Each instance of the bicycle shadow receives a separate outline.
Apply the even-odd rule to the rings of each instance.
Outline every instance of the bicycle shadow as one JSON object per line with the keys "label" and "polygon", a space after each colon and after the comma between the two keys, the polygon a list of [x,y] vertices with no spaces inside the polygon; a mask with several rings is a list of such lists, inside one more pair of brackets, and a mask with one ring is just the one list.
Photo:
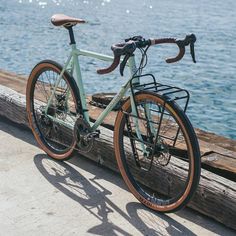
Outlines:
{"label": "bicycle shadow", "polygon": [[[39,154],[34,157],[34,163],[43,176],[54,186],[63,193],[72,199],[77,202],[94,216],[101,221],[101,224],[94,226],[87,231],[90,233],[100,235],[117,235],[117,232],[125,236],[133,235],[123,229],[120,225],[112,223],[109,219],[109,214],[115,212],[119,214],[125,221],[135,227],[141,234],[150,235],[167,235],[165,234],[178,235],[182,234],[189,235],[195,235],[191,231],[181,224],[166,215],[149,210],[140,203],[134,202],[128,203],[126,206],[126,211],[121,210],[114,202],[110,200],[107,196],[112,194],[110,191],[97,182],[98,179],[104,179],[104,172],[95,164],[82,157],[79,162],[81,168],[89,171],[92,169],[91,173],[97,176],[88,180],[77,170],[69,164],[78,165],[77,159],[73,158],[69,163],[54,161],[45,154]],[[126,188],[121,178],[113,178],[112,182],[123,189]],[[111,172],[105,175],[105,181],[111,181]],[[158,217],[158,222],[155,221]]]}

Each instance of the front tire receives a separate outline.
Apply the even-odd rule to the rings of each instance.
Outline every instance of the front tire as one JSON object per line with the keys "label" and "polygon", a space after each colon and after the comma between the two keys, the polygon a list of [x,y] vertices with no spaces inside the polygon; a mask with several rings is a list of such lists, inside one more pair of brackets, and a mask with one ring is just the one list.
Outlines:
{"label": "front tire", "polygon": [[[174,102],[170,102],[160,96],[150,92],[143,92],[135,95],[136,108],[139,119],[131,113],[131,102],[129,98],[123,105],[116,118],[114,133],[114,142],[116,159],[122,176],[129,189],[139,201],[151,209],[162,212],[172,212],[180,209],[188,203],[193,195],[198,185],[200,174],[200,154],[198,142],[193,128],[187,117],[180,107]],[[140,132],[140,136],[137,131],[137,122]],[[177,135],[176,141],[172,138]],[[156,146],[153,144],[157,140]]]}

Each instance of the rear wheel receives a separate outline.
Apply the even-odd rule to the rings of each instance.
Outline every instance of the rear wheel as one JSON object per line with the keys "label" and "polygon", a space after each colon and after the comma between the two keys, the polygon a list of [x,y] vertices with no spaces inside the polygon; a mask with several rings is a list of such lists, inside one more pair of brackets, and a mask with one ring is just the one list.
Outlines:
{"label": "rear wheel", "polygon": [[[51,61],[42,61],[34,67],[28,80],[26,93],[27,97],[27,112],[30,126],[37,141],[41,148],[51,157],[58,160],[64,160],[70,157],[76,144],[76,141],[74,137],[73,130],[77,115],[79,103],[79,96],[77,87],[72,77],[66,71],[63,75],[54,94],[53,91],[62,70],[62,68],[58,63]],[[47,109],[47,106],[49,99],[52,99],[50,104]]]}
{"label": "rear wheel", "polygon": [[178,210],[188,203],[197,187],[200,175],[200,154],[198,142],[194,131],[188,119],[183,111],[176,103],[166,101],[164,98],[152,93],[145,92],[135,95],[136,109],[138,118],[131,113],[131,104],[130,99],[125,102],[118,114],[115,122],[114,139],[115,151],[117,162],[123,178],[130,190],[140,202],[152,209],[163,212],[170,212]]}

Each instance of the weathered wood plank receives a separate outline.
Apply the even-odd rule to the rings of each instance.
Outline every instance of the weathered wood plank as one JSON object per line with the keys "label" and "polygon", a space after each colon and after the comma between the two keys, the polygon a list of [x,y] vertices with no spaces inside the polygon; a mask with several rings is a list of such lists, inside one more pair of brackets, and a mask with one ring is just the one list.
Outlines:
{"label": "weathered wood plank", "polygon": [[11,89],[7,87],[0,85],[0,115],[1,115],[19,124],[25,125],[28,126],[28,121],[26,111],[26,99],[25,95],[18,93]]}
{"label": "weathered wood plank", "polygon": [[236,140],[234,140],[221,136],[215,134],[211,132],[207,132],[203,130],[196,128],[195,127],[195,131],[199,139],[208,143],[210,143],[215,144],[215,145],[223,148],[227,150],[230,150],[236,152]]}
{"label": "weathered wood plank", "polygon": [[[197,191],[194,197],[188,206],[236,230],[236,183],[210,172],[206,170],[202,170],[200,183]],[[28,126],[28,122],[26,117],[25,100],[25,96],[3,86],[0,86],[0,115],[3,115],[15,122],[21,124]],[[91,152],[83,154],[86,157],[118,172],[118,170],[114,154],[113,143],[113,133],[111,130],[101,127],[101,136],[95,143],[94,147]],[[169,185],[162,177],[162,184]],[[152,182],[152,186],[158,186],[158,183]],[[179,183],[176,178],[176,187]]]}
{"label": "weathered wood plank", "polygon": [[25,76],[20,76],[16,74],[11,72],[7,72],[2,70],[0,70],[0,84],[12,89],[22,94],[25,94],[26,92],[27,77]]}
{"label": "weathered wood plank", "polygon": [[[207,169],[219,174],[232,180],[236,180],[236,140],[232,140],[212,133],[206,132],[202,130],[195,128],[199,141],[201,153],[203,157],[202,160],[203,166]],[[25,94],[27,80],[26,76],[20,76],[14,73],[9,72],[0,70],[0,84],[4,85],[22,94]],[[116,112],[112,112],[107,116],[102,125],[107,128],[113,130],[116,116]],[[98,116],[103,110],[103,109],[89,105],[90,115],[91,119],[95,120]],[[88,102],[92,98],[88,97]]]}
{"label": "weathered wood plank", "polygon": [[[203,156],[202,160],[203,166],[210,170],[220,174],[232,180],[236,180],[236,140],[231,140],[221,136],[216,135],[212,133],[206,132],[199,129],[195,129],[198,137],[202,156]],[[4,71],[0,70],[0,84],[4,85],[22,94],[25,94],[27,78],[24,76],[20,76],[14,73]],[[102,125],[112,130],[113,130],[116,116],[116,112],[112,112],[107,116]],[[98,116],[103,110],[103,109],[89,105],[90,115],[91,119],[95,121]],[[88,102],[92,98],[88,97]]]}
{"label": "weathered wood plank", "polygon": [[232,157],[228,156],[225,156],[219,153],[212,152],[207,155],[201,157],[201,161],[204,169],[210,170],[210,171],[227,178],[236,182],[236,162],[234,157],[232,161]]}

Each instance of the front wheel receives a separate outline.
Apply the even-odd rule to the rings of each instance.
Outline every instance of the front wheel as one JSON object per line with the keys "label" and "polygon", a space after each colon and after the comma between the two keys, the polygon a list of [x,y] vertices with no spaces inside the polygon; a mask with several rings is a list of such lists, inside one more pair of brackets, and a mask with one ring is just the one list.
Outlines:
{"label": "front wheel", "polygon": [[54,61],[45,60],[36,65],[30,74],[27,85],[26,97],[28,118],[30,126],[37,141],[41,148],[51,157],[58,160],[64,160],[70,157],[76,144],[76,141],[73,132],[74,126],[76,121],[77,113],[79,109],[79,94],[78,89],[73,79],[68,72],[65,71],[61,78],[59,77],[63,67]]}
{"label": "front wheel", "polygon": [[117,116],[115,124],[114,137],[115,154],[120,171],[125,182],[130,190],[139,201],[151,209],[163,212],[172,212],[178,210],[187,204],[193,195],[198,185],[200,174],[200,154],[198,142],[193,128],[187,117],[180,107],[175,102],[171,102],[160,96],[149,92],[143,92],[135,95],[135,111],[131,112],[131,102],[129,98],[123,105]]}

